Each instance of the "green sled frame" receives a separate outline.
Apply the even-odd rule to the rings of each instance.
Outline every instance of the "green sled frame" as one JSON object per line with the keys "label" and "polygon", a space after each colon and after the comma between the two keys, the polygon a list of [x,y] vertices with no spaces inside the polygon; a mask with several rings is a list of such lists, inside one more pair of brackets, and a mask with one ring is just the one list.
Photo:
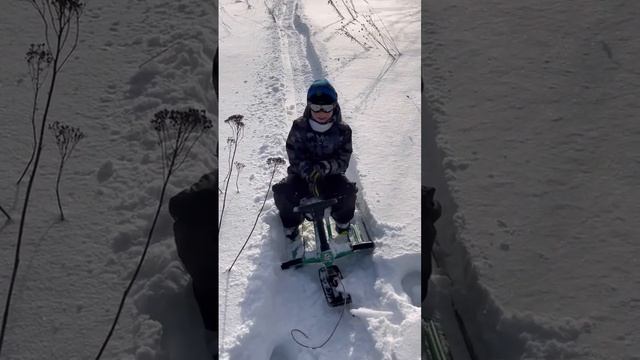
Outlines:
{"label": "green sled frame", "polygon": [[[326,267],[332,266],[335,260],[360,252],[371,252],[374,248],[374,244],[370,239],[366,226],[361,219],[351,224],[348,234],[348,245],[343,241],[340,247],[335,246],[335,236],[332,227],[333,221],[330,217],[324,210],[337,202],[337,199],[319,200],[315,199],[313,203],[296,207],[297,212],[301,212],[305,214],[306,221],[302,225],[301,235],[305,244],[305,253],[303,257],[286,261],[281,264],[281,269],[285,270],[293,267],[297,268],[305,265],[314,264],[321,264]],[[312,251],[306,251],[306,240],[303,235],[308,232],[308,226],[313,223],[313,237],[315,241],[315,249]],[[334,244],[333,248],[330,244]]]}

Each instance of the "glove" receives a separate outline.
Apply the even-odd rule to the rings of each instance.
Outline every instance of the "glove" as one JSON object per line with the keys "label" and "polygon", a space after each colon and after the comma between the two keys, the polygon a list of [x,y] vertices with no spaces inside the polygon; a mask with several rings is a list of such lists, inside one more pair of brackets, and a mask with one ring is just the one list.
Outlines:
{"label": "glove", "polygon": [[315,197],[319,197],[319,194],[318,183],[322,176],[320,172],[318,170],[314,169],[309,176],[309,187],[311,192]]}
{"label": "glove", "polygon": [[322,162],[315,163],[311,168],[307,177],[307,181],[311,183],[312,182],[316,182],[320,179],[329,174],[329,164],[325,161],[320,161]]}
{"label": "glove", "polygon": [[313,196],[319,198],[320,196],[318,185],[317,183],[311,183],[310,186],[311,194],[312,192]]}
{"label": "glove", "polygon": [[321,162],[314,165],[308,177],[308,180],[311,192],[314,196],[319,197],[318,183],[326,174],[328,170],[325,165],[325,162]]}

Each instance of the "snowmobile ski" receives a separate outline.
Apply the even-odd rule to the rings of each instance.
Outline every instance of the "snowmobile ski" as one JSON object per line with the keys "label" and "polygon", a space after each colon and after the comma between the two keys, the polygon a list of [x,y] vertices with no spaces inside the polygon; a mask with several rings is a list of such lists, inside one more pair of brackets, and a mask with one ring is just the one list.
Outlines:
{"label": "snowmobile ski", "polygon": [[341,272],[335,264],[327,267],[323,267],[319,269],[319,277],[326,300],[329,305],[333,307],[350,304],[351,302],[351,296],[342,292],[338,288],[343,277]]}

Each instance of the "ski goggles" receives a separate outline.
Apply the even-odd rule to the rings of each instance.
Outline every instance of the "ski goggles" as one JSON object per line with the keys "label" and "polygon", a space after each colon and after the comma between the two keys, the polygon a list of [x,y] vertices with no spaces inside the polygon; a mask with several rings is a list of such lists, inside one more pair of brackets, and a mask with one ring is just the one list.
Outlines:
{"label": "ski goggles", "polygon": [[316,112],[321,112],[319,111],[326,112],[330,112],[335,109],[335,104],[323,105],[321,105],[309,103],[310,104],[308,104],[311,110],[311,111]]}

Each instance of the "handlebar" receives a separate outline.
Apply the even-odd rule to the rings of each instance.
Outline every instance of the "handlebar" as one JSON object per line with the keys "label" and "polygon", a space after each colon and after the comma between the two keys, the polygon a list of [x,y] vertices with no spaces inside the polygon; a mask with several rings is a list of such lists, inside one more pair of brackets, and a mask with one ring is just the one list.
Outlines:
{"label": "handlebar", "polygon": [[330,198],[332,199],[314,201],[310,203],[302,205],[297,206],[293,208],[294,213],[310,213],[323,212],[323,210],[334,205],[339,201],[335,198]]}

